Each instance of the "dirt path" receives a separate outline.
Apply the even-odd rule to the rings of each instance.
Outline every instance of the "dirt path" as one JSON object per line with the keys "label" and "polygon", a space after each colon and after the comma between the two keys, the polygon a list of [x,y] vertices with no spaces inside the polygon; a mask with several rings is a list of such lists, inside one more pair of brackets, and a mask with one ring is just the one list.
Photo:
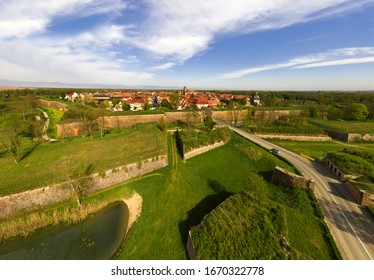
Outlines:
{"label": "dirt path", "polygon": [[142,211],[142,206],[143,200],[141,196],[136,192],[134,192],[134,193],[130,198],[121,200],[127,205],[127,206],[129,210],[129,218],[127,230],[128,231],[132,226],[140,215]]}
{"label": "dirt path", "polygon": [[36,109],[40,111],[43,113],[43,114],[46,120],[44,124],[43,130],[42,133],[42,139],[43,139],[47,141],[57,141],[54,139],[50,138],[47,134],[47,133],[49,126],[49,117],[47,113],[41,109],[39,108]]}

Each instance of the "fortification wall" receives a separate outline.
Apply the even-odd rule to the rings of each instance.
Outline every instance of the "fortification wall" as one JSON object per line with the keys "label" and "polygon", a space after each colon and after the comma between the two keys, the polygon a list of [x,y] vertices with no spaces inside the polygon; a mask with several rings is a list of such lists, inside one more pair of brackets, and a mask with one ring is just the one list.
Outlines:
{"label": "fortification wall", "polygon": [[304,189],[312,189],[314,192],[315,186],[315,182],[312,180],[306,179],[305,177],[294,174],[280,167],[276,166],[274,171],[273,172],[271,180],[274,183],[282,186],[299,188]]}
{"label": "fortification wall", "polygon": [[186,153],[184,153],[184,157],[182,157],[186,160],[196,156],[207,152],[211,150],[215,149],[224,145],[226,143],[222,141],[220,142],[218,142],[211,145],[209,145],[194,149]]}
{"label": "fortification wall", "polygon": [[212,118],[213,118],[226,121],[230,121],[235,120],[242,121],[248,118],[248,110],[228,110],[224,111],[212,111]]}
{"label": "fortification wall", "polygon": [[348,142],[363,141],[374,141],[374,134],[357,134],[349,133],[348,136]]}
{"label": "fortification wall", "polygon": [[333,131],[328,131],[328,135],[335,139],[345,142],[365,141],[374,141],[374,134],[363,134],[349,133],[345,133]]}
{"label": "fortification wall", "polygon": [[[67,182],[57,184],[24,192],[2,197],[0,197],[0,219],[11,217],[21,213],[33,211],[37,209],[58,203],[72,198],[74,194],[69,186]],[[86,189],[86,194],[94,192],[109,187],[113,185],[127,180],[153,171],[164,167],[168,165],[168,160],[167,155],[161,155],[156,157],[122,166],[105,172],[105,176],[101,176],[97,173],[91,177],[91,185]]]}
{"label": "fortification wall", "polygon": [[338,168],[334,165],[332,161],[331,161],[327,158],[324,159],[324,164],[327,165],[330,170],[342,181],[343,181],[347,180],[347,176]]}
{"label": "fortification wall", "polygon": [[283,116],[296,116],[300,115],[302,111],[300,110],[257,110],[259,111],[255,111],[252,113],[255,119],[262,118],[263,118],[266,120],[274,120],[278,119]]}
{"label": "fortification wall", "polygon": [[69,107],[65,104],[57,101],[51,101],[39,99],[37,102],[41,105],[44,106],[49,107],[53,107],[63,111],[67,111],[68,110],[67,107]]}
{"label": "fortification wall", "polygon": [[352,181],[349,180],[344,183],[344,184],[346,188],[347,188],[354,198],[358,204],[365,206],[373,206],[374,208],[374,194],[371,194],[363,190],[359,189],[359,187]]}

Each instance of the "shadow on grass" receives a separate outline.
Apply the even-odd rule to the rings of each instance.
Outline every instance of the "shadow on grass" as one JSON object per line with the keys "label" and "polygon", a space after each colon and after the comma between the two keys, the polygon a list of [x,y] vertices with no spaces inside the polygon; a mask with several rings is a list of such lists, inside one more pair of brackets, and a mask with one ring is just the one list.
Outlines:
{"label": "shadow on grass", "polygon": [[5,157],[8,153],[8,151],[4,150],[5,151],[0,151],[0,158]]}
{"label": "shadow on grass", "polygon": [[26,149],[24,149],[23,153],[19,159],[18,161],[20,161],[24,159],[32,153],[41,143],[42,142],[37,142],[37,143]]}
{"label": "shadow on grass", "polygon": [[[225,200],[234,193],[229,192],[225,190],[225,186],[218,182],[214,180],[208,179],[208,185],[215,193],[215,194],[207,196],[194,207],[188,211],[188,218],[180,223],[179,224],[179,229],[181,236],[182,241],[185,246],[188,238],[188,233],[191,228],[200,224],[204,217],[208,214],[218,206]],[[188,258],[187,248],[185,252]]]}
{"label": "shadow on grass", "polygon": [[264,180],[269,181],[271,180],[273,172],[273,170],[269,170],[271,171],[259,171],[258,174],[263,177]]}

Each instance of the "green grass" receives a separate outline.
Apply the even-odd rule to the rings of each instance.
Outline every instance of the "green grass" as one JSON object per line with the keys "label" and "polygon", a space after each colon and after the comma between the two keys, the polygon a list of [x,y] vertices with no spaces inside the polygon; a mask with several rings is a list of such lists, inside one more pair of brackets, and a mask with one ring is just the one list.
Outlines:
{"label": "green grass", "polygon": [[312,119],[307,120],[312,124],[325,130],[329,130],[334,131],[345,133],[352,133],[365,134],[363,133],[373,134],[374,132],[374,122],[372,121],[334,121],[326,120]]}
{"label": "green grass", "polygon": [[[197,253],[197,259],[333,259],[338,258],[335,254],[334,249],[331,245],[323,223],[323,219],[316,217],[313,203],[308,196],[308,191],[297,189],[287,189],[279,192],[279,187],[271,184],[262,183],[263,186],[272,197],[264,195],[258,197],[253,189],[248,190],[253,193],[245,192],[232,197],[222,205],[217,208],[205,221],[203,225],[193,229],[192,236]],[[287,242],[287,246],[281,245],[282,239]],[[288,250],[287,254],[284,249]]]}
{"label": "green grass", "polygon": [[[246,183],[251,172],[257,173],[268,180],[276,164],[292,171],[292,168],[278,158],[239,136],[233,135],[231,141],[221,147],[186,161],[182,160],[176,151],[175,140],[169,136],[169,167],[156,171],[141,179],[124,184],[139,193],[143,198],[143,206],[142,213],[129,235],[123,247],[118,253],[117,258],[122,259],[187,259],[185,247],[188,232],[190,228],[199,224],[203,217],[216,207],[231,194],[240,192],[247,187]],[[303,218],[313,234],[323,231],[320,224],[313,219],[320,220],[314,216],[305,216],[297,213],[304,205],[293,212]],[[329,251],[327,242],[318,235],[313,240],[318,243],[321,256]],[[269,195],[288,202],[288,197],[284,197],[282,188],[274,187]],[[307,242],[310,236],[300,228],[297,234],[305,234]],[[289,225],[290,231],[297,225]],[[292,200],[289,202],[292,206],[296,201]],[[316,256],[308,251],[306,255]],[[294,222],[300,222],[296,217]],[[308,249],[313,252],[314,247]],[[312,203],[305,197],[309,204]],[[296,237],[294,242],[299,242]]]}
{"label": "green grass", "polygon": [[338,141],[317,142],[313,142],[299,141],[288,140],[268,139],[268,141],[285,148],[299,154],[303,154],[315,158],[321,158],[325,156],[330,152],[335,152],[343,150],[345,148],[352,148],[357,149],[363,151],[374,151],[374,143],[360,143],[350,144]]}
{"label": "green grass", "polygon": [[48,114],[49,120],[49,127],[47,132],[48,136],[52,138],[56,138],[57,136],[57,125],[62,116],[63,116],[64,112],[56,108],[52,107],[39,107],[43,110]]}
{"label": "green grass", "polygon": [[[93,139],[78,137],[63,140],[59,142],[51,144],[47,143],[39,145],[27,156],[17,164],[14,163],[12,156],[0,146],[0,195],[5,195],[45,186],[61,181],[62,177],[59,168],[61,165],[61,159],[68,156],[74,162],[83,160],[94,165],[95,172],[105,171],[122,165],[153,157],[157,155],[166,153],[166,136],[156,126],[156,124],[141,124],[133,128],[121,129],[119,136],[114,130],[103,138],[99,138],[99,133],[95,134]],[[25,154],[36,144],[24,137],[21,154]]]}

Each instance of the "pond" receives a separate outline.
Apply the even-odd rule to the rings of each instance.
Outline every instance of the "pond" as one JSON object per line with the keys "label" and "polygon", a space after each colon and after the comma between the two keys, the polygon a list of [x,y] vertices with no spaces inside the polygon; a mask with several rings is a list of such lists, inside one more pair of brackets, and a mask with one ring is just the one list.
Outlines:
{"label": "pond", "polygon": [[0,246],[0,259],[17,260],[79,260],[108,259],[112,257],[122,243],[126,234],[128,222],[129,212],[126,204],[122,202],[116,202],[106,207],[100,211],[90,216],[80,223],[71,225],[61,224],[54,226],[48,226],[38,230],[27,238],[19,237],[8,242]]}

